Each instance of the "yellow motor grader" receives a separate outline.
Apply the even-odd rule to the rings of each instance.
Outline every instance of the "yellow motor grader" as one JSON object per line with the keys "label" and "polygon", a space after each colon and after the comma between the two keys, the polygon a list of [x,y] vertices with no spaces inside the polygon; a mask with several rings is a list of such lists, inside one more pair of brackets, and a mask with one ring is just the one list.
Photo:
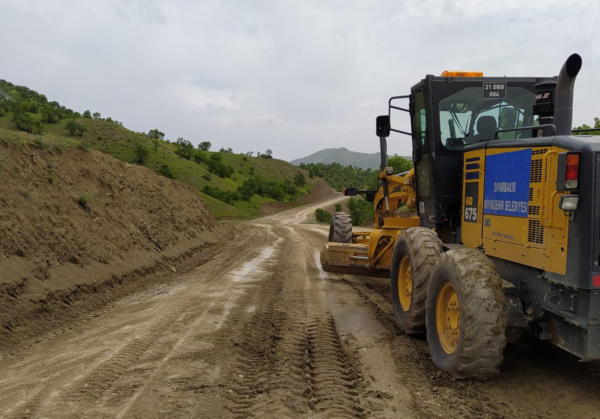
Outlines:
{"label": "yellow motor grader", "polygon": [[[321,251],[321,263],[325,271],[389,276],[393,309],[397,325],[408,334],[426,333],[432,360],[441,369],[459,378],[486,378],[498,372],[506,343],[516,341],[526,329],[542,340],[548,340],[585,361],[600,359],[600,137],[571,134],[574,81],[583,61],[576,53],[567,59],[557,77],[486,77],[476,72],[444,72],[440,77],[429,75],[412,87],[410,95],[390,97],[387,114],[376,118],[376,133],[380,140],[381,168],[378,191],[345,190],[345,195],[365,194],[374,204],[376,228],[367,233],[353,233],[349,215],[335,212],[330,229],[329,241]],[[397,175],[387,165],[387,138],[394,131],[411,137],[414,169]],[[412,132],[391,128],[392,112],[409,112]],[[408,100],[409,107],[397,106],[400,100]]]}

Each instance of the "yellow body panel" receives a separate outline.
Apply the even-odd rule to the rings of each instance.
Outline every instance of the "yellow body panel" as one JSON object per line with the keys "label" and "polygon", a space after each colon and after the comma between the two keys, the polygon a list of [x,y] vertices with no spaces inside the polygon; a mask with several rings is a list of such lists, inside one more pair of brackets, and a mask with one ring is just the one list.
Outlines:
{"label": "yellow body panel", "polygon": [[[481,230],[482,232],[483,195],[485,160],[485,150],[477,150],[469,153],[465,153],[465,158],[463,180],[463,195],[462,200],[463,204],[462,213],[462,240],[464,245],[468,247],[475,248],[480,247],[482,243]],[[465,222],[465,217],[470,217],[472,222]],[[471,208],[468,212],[465,208]],[[477,177],[477,179],[472,178]]]}
{"label": "yellow body panel", "polygon": [[[524,150],[525,148],[507,148],[467,151],[464,156],[462,238],[463,243],[469,247],[482,247],[488,255],[561,274],[566,272],[568,228],[568,215],[559,208],[559,202],[563,193],[556,191],[556,178],[558,153],[565,151],[556,147],[532,147],[528,210],[527,217],[486,214],[484,210],[485,156]],[[475,208],[476,217],[473,217],[473,210],[468,207]],[[475,168],[475,161],[480,165]],[[479,175],[468,175],[475,172]]]}

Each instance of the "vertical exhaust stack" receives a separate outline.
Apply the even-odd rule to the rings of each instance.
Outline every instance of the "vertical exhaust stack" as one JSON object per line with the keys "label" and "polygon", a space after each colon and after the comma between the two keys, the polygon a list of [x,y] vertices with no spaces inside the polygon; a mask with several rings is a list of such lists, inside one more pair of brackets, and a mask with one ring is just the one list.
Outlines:
{"label": "vertical exhaust stack", "polygon": [[574,85],[576,77],[580,70],[582,65],[582,59],[580,55],[575,53],[568,58],[560,71],[556,85],[555,96],[554,122],[557,128],[556,135],[570,135],[572,130],[573,97]]}

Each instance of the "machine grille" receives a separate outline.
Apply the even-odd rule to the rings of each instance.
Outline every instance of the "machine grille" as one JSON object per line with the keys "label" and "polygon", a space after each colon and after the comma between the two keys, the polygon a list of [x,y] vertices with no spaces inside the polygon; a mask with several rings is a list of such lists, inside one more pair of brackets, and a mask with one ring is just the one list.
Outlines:
{"label": "machine grille", "polygon": [[540,206],[531,206],[531,204],[528,208],[528,213],[530,216],[533,215],[540,215]]}
{"label": "machine grille", "polygon": [[542,170],[543,160],[541,159],[532,159],[531,161],[531,165],[530,182],[533,183],[538,183],[542,181]]}
{"label": "machine grille", "polygon": [[529,219],[528,237],[528,241],[532,243],[536,243],[541,244],[543,243],[544,235],[544,228],[541,224],[539,220]]}
{"label": "machine grille", "polygon": [[532,150],[532,155],[537,155],[544,154],[549,150],[545,149],[539,149],[537,150]]}

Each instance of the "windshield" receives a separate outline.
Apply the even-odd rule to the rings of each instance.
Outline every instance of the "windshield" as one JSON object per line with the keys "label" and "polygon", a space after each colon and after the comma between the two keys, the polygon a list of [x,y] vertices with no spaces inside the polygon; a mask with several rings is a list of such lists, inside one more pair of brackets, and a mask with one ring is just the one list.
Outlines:
{"label": "windshield", "polygon": [[[474,86],[464,88],[441,100],[439,104],[440,131],[442,144],[446,147],[452,149],[460,149],[466,145],[488,140],[493,140],[497,130],[510,129],[534,125],[532,109],[535,99],[534,93],[522,87],[508,87],[503,97],[490,98],[485,95],[481,86]],[[497,139],[514,139],[530,137],[532,133],[528,130],[498,133]]]}

